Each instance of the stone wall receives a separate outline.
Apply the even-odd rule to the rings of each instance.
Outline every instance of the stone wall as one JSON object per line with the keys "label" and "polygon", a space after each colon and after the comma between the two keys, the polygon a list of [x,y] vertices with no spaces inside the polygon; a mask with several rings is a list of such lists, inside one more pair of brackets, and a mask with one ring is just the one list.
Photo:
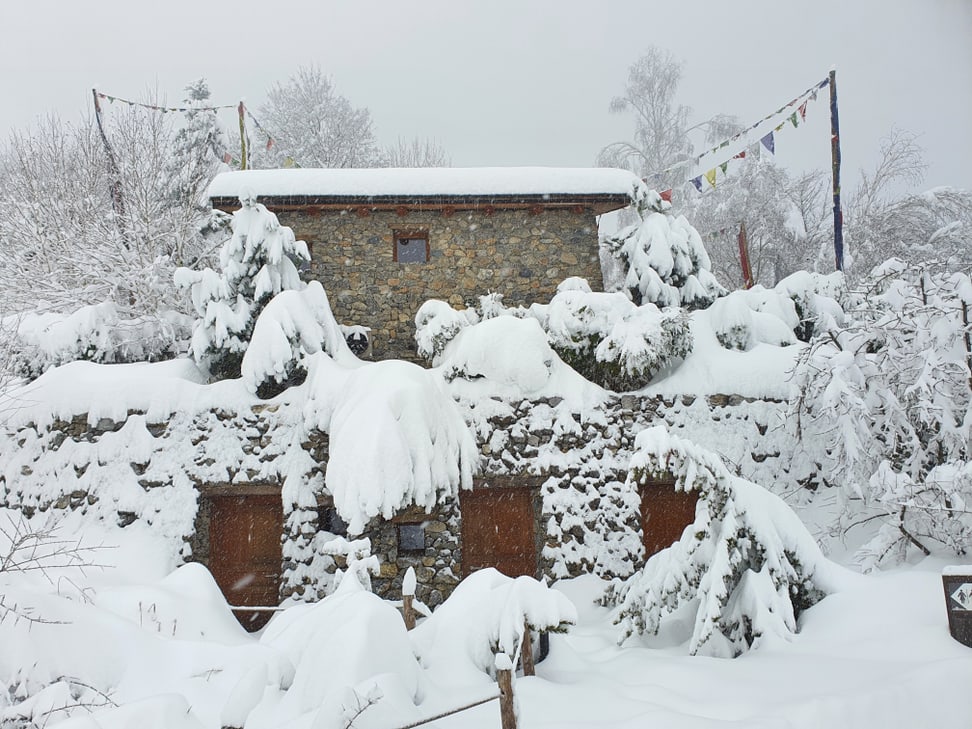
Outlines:
{"label": "stone wall", "polygon": [[[457,308],[474,304],[484,292],[501,292],[507,305],[525,305],[550,299],[558,283],[568,276],[584,276],[596,290],[602,286],[596,221],[592,211],[557,208],[534,213],[527,210],[459,211],[452,214],[442,211],[375,211],[362,218],[357,212],[323,210],[315,216],[303,212],[276,211],[280,222],[309,244],[313,261],[305,277],[322,281],[339,324],[368,326],[372,329],[372,351],[375,359],[399,358],[417,361],[414,339],[414,316],[421,304],[432,297],[445,300]],[[425,263],[399,263],[394,260],[394,234],[395,230],[421,230],[429,232],[429,260]]]}
{"label": "stone wall", "polygon": [[[41,427],[31,425],[7,434],[0,445],[7,464],[0,482],[0,503],[26,512],[74,509],[122,525],[141,520],[176,542],[183,559],[208,561],[208,490],[231,488],[242,494],[253,488],[280,488],[284,504],[281,597],[313,601],[330,592],[334,571],[347,565],[321,548],[333,535],[320,531],[317,507],[329,500],[323,485],[329,447],[327,434],[313,431],[296,444],[288,445],[292,425],[271,405],[235,412],[174,413],[167,422],[151,422],[142,413],[129,413],[125,420],[90,423],[83,416]],[[624,577],[639,567],[643,559],[639,496],[623,483],[638,431],[660,422],[726,458],[739,474],[776,491],[798,489],[803,475],[786,472],[786,437],[778,428],[786,403],[724,395],[663,397],[620,396],[579,413],[558,397],[533,400],[459,402],[478,439],[484,473],[477,484],[529,486],[534,496],[538,573],[553,579],[585,573]],[[400,599],[402,578],[409,566],[416,569],[418,599],[433,607],[443,601],[460,581],[462,560],[461,515],[458,503],[449,500],[430,513],[408,509],[392,520],[373,519],[365,530],[381,572],[371,582],[376,593],[390,599]],[[425,550],[405,553],[398,549],[398,524],[419,522],[425,526]],[[298,456],[305,460],[304,476],[289,486],[281,470]]]}

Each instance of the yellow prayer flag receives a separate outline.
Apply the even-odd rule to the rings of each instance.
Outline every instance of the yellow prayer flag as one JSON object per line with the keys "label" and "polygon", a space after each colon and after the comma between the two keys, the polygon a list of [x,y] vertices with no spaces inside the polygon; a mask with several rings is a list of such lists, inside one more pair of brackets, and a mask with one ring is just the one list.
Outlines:
{"label": "yellow prayer flag", "polygon": [[714,189],[716,186],[716,169],[714,168],[705,173],[704,176],[705,178]]}

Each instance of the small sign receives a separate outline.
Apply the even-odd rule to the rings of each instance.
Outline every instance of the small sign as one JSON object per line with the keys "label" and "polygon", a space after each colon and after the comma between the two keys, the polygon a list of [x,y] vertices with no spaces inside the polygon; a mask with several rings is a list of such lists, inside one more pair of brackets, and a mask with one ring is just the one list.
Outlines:
{"label": "small sign", "polygon": [[967,582],[959,585],[951,594],[950,597],[958,606],[958,608],[952,608],[967,611],[972,611],[972,582]]}

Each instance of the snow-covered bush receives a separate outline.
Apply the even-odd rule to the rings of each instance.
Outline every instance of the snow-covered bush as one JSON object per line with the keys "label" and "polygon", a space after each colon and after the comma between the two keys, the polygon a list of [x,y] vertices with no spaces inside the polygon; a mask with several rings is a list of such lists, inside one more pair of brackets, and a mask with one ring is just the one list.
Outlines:
{"label": "snow-covered bush", "polygon": [[79,360],[107,363],[154,361],[171,358],[181,352],[190,335],[191,321],[188,317],[173,311],[150,317],[126,318],[115,303],[109,301],[96,305],[84,306],[69,314],[49,313],[43,314],[29,313],[20,318],[13,344],[12,360],[13,370],[18,374],[33,380],[52,367]]}
{"label": "snow-covered bush", "polygon": [[798,271],[783,279],[772,290],[789,297],[793,301],[799,322],[794,328],[794,332],[800,341],[809,342],[821,317],[826,315],[838,322],[843,321],[843,311],[839,302],[843,301],[847,289],[842,271],[826,274],[804,271]]}
{"label": "snow-covered bush", "polygon": [[826,483],[837,485],[843,497],[861,506],[886,513],[888,525],[860,554],[867,568],[889,559],[901,559],[912,545],[927,553],[936,543],[957,554],[966,554],[972,530],[967,504],[972,503],[972,486],[967,475],[972,453],[972,371],[971,327],[972,285],[968,273],[933,274],[926,268],[892,260],[875,270],[862,289],[850,297],[843,326],[828,316],[818,323],[819,331],[797,365],[794,380],[800,391],[792,406],[788,423],[797,446],[792,456],[816,463]]}
{"label": "snow-covered bush", "polygon": [[450,682],[461,680],[468,685],[484,673],[492,675],[494,669],[494,654],[503,653],[515,660],[519,654],[525,627],[538,631],[562,632],[577,621],[576,609],[565,595],[528,576],[510,578],[490,567],[475,572],[464,579],[442,605],[411,633],[422,662],[434,672],[446,674]]}
{"label": "snow-covered bush", "polygon": [[563,360],[588,379],[608,389],[623,391],[638,389],[646,385],[657,371],[679,358],[683,358],[691,351],[692,340],[687,317],[680,309],[661,310],[650,302],[637,307],[621,293],[596,293],[575,289],[567,289],[554,296],[547,310],[547,332],[552,347]]}
{"label": "snow-covered bush", "polygon": [[269,211],[250,193],[240,195],[241,208],[233,214],[231,239],[226,242],[220,252],[220,273],[209,269],[194,271],[187,268],[178,268],[175,279],[178,285],[190,289],[193,306],[200,318],[193,333],[191,349],[195,361],[206,369],[214,379],[234,378],[240,376],[240,366],[256,320],[265,305],[279,292],[303,287],[295,261],[309,261],[308,249],[304,241],[296,241],[290,228],[280,225],[276,215]]}
{"label": "snow-covered bush", "polygon": [[622,262],[627,272],[624,281],[624,291],[636,304],[651,303],[661,307],[682,306],[691,309],[706,308],[718,297],[727,293],[711,273],[711,263],[698,232],[683,216],[671,216],[670,206],[654,193],[638,205],[639,221],[605,238],[604,242]]}
{"label": "snow-covered bush", "polygon": [[690,442],[669,434],[665,427],[653,427],[638,433],[627,484],[650,488],[649,483],[660,476],[674,476],[676,490],[698,492],[695,522],[685,529],[679,542],[651,557],[642,571],[612,586],[604,599],[619,606],[616,621],[622,628],[622,642],[635,633],[657,633],[664,617],[686,604],[696,611],[689,647],[689,653],[734,658],[772,636],[787,638],[796,631],[798,615],[834,589],[841,570],[823,557],[813,537],[784,502],[760,486],[732,475],[716,455]]}
{"label": "snow-covered bush", "polygon": [[323,351],[333,358],[346,364],[355,364],[354,355],[350,352],[343,333],[334,318],[325,292],[320,282],[312,281],[301,291],[281,291],[266,305],[256,321],[250,342],[242,359],[241,373],[248,389],[264,398],[277,394],[292,385],[302,383],[307,375],[303,360],[306,355]]}
{"label": "snow-covered bush", "polygon": [[447,344],[463,329],[472,323],[467,310],[461,312],[454,309],[446,302],[436,299],[430,299],[423,303],[416,314],[415,319],[416,332],[415,336],[418,354],[434,364],[437,358],[442,352]]}
{"label": "snow-covered bush", "polygon": [[786,346],[797,342],[794,330],[800,323],[791,298],[757,285],[751,289],[735,291],[715,301],[709,310],[709,320],[720,344],[727,349],[747,351],[759,342],[776,346]]}
{"label": "snow-covered bush", "polygon": [[535,320],[502,316],[490,319],[464,329],[446,348],[438,362],[447,381],[461,378],[469,380],[484,378],[501,385],[510,385],[525,393],[535,392],[543,388],[550,378],[556,355],[548,344],[545,334]]}

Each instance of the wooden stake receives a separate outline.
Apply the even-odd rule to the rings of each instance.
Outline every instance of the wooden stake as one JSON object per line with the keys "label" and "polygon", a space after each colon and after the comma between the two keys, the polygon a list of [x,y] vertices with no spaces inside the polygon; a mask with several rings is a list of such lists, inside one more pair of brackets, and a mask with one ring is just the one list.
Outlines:
{"label": "wooden stake", "polygon": [[497,669],[497,678],[500,694],[501,729],[517,729],[517,726],[512,683],[512,667],[503,669]]}
{"label": "wooden stake", "polygon": [[531,629],[529,625],[525,623],[521,647],[521,660],[523,668],[523,676],[535,676],[535,667],[533,653]]}
{"label": "wooden stake", "polygon": [[409,631],[414,629],[416,621],[414,606],[413,605],[414,595],[405,594],[403,597],[403,615],[406,628]]}

